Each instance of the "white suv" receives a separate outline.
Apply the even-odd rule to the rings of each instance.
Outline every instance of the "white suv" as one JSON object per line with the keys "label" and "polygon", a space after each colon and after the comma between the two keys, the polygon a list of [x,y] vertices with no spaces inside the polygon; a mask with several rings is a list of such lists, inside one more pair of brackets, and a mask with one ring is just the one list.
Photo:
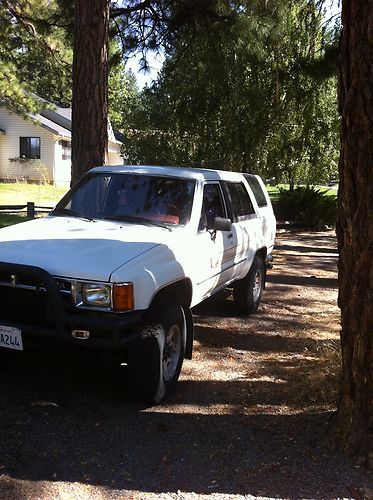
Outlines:
{"label": "white suv", "polygon": [[231,172],[173,167],[141,166],[97,167],[90,171],[72,188],[47,217],[0,229],[0,348],[23,350],[35,338],[69,342],[88,347],[119,350],[126,357],[130,383],[137,396],[150,402],[160,402],[177,383],[184,357],[191,359],[193,339],[193,320],[191,308],[223,288],[231,285],[238,312],[249,315],[257,310],[265,283],[266,270],[272,259],[276,224],[271,204],[262,181],[258,176]]}

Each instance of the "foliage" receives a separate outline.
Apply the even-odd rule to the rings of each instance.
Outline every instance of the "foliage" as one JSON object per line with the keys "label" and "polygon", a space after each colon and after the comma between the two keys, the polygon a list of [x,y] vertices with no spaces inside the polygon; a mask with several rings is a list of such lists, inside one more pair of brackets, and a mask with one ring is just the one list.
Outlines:
{"label": "foliage", "polygon": [[12,163],[24,164],[24,165],[32,163],[32,164],[36,164],[35,163],[40,165],[41,163],[39,159],[30,158],[26,157],[10,157],[12,158],[8,158],[8,161]]}
{"label": "foliage", "polygon": [[[276,177],[277,181],[323,181],[336,173],[338,148],[336,76],[316,77],[316,66],[321,67],[321,59],[334,39],[322,28],[320,16],[311,2],[277,2],[273,0],[264,6],[255,2],[239,2],[235,4],[234,15],[223,31],[219,23],[206,28],[196,25],[192,41],[184,32],[179,36],[175,35],[157,84],[143,92],[143,108],[139,114],[131,144],[127,149],[130,160],[158,162],[165,156],[172,163],[236,170],[260,172],[264,177]],[[149,135],[154,139],[157,131],[159,135],[157,141],[148,141]],[[214,2],[223,10],[224,2]]]}
{"label": "foliage", "polygon": [[140,53],[141,57],[140,62],[143,69],[148,70],[147,51],[162,50],[168,52],[174,48],[175,40],[182,38],[187,44],[194,39],[197,31],[209,31],[213,26],[224,29],[235,21],[236,13],[239,3],[222,0],[205,0],[201,2],[197,0],[128,0],[125,5],[121,7],[121,2],[112,2],[111,9],[111,16],[115,22],[116,33],[121,42],[123,53],[127,57]]}
{"label": "foliage", "polygon": [[[0,35],[0,99],[17,112],[27,117],[29,113],[36,114],[46,104],[33,96],[40,96],[50,102],[70,108],[72,96],[72,66],[73,52],[72,48],[73,32],[73,3],[67,0],[21,0],[15,4],[7,0],[0,3],[0,21],[2,28]],[[129,75],[125,72],[117,42],[113,39],[110,45],[109,78],[109,113],[113,126],[124,128],[127,124],[138,96],[138,92],[133,75]]]}
{"label": "foliage", "polygon": [[123,144],[123,152],[130,162],[128,163],[141,164],[166,165],[171,163],[180,166],[191,166],[193,163],[193,154],[195,142],[195,137],[189,134],[179,137],[170,132],[159,130],[132,130],[128,129],[122,140]]}
{"label": "foliage", "polygon": [[329,196],[323,191],[312,186],[300,186],[295,189],[290,190],[279,188],[279,193],[273,203],[275,214],[277,219],[282,221],[286,220],[291,221],[301,222],[313,229],[320,230],[326,225],[331,226],[335,226],[337,213],[337,196]]}
{"label": "foliage", "polygon": [[121,61],[118,63],[110,64],[109,69],[109,86],[108,91],[109,113],[110,122],[114,129],[126,130],[133,122],[133,116],[140,105],[140,99],[135,77],[133,74],[126,72],[124,63]]}
{"label": "foliage", "polygon": [[[287,1],[271,0],[267,2],[212,0],[201,3],[191,0],[137,2],[132,0],[122,7],[113,2],[111,6],[112,23],[110,33],[109,116],[115,128],[119,128],[126,134],[124,152],[130,162],[171,163],[258,172],[265,176],[292,183],[301,180],[309,182],[325,180],[336,173],[338,140],[336,101],[336,83],[331,62],[338,38],[323,26],[320,11],[323,2],[308,0]],[[1,19],[5,29],[1,36],[0,56],[4,78],[0,79],[0,90],[16,110],[37,112],[38,103],[24,89],[30,90],[60,104],[70,105],[73,25],[73,4],[66,0],[21,0],[16,11],[11,8],[12,2],[4,1],[0,10]],[[158,82],[153,88],[144,90],[141,101],[132,75],[126,74],[121,58],[119,43],[127,56],[137,51],[158,50],[163,46],[167,51],[166,62]]]}
{"label": "foliage", "polygon": [[68,104],[71,94],[71,68],[72,52],[67,33],[63,23],[64,17],[56,0],[21,0],[16,3],[4,0],[0,7],[0,20],[2,27],[0,38],[0,59],[1,63],[0,76],[0,95],[10,107],[23,114],[37,111],[42,104],[34,99],[30,92],[38,94],[48,100],[64,104]]}

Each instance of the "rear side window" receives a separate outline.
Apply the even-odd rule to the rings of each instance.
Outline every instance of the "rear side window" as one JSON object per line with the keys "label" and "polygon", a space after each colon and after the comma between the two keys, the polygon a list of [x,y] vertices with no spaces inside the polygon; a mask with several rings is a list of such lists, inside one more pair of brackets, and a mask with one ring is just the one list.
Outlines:
{"label": "rear side window", "polygon": [[250,174],[244,174],[244,176],[254,194],[256,200],[259,207],[263,207],[268,205],[267,200],[260,184],[258,180],[254,175]]}
{"label": "rear side window", "polygon": [[227,182],[226,184],[230,197],[232,206],[234,222],[245,220],[251,217],[255,212],[254,208],[249,195],[243,183],[233,182]]}

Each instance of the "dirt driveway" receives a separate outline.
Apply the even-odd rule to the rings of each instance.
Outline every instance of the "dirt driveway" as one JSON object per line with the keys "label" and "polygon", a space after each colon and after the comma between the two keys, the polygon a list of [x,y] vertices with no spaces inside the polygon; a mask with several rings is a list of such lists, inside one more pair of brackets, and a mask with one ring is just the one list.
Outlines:
{"label": "dirt driveway", "polygon": [[278,236],[274,270],[270,272],[262,306],[255,316],[237,317],[232,301],[220,297],[195,309],[196,334],[194,360],[185,362],[179,386],[167,403],[154,407],[141,407],[128,398],[123,368],[114,367],[105,357],[94,357],[79,353],[34,353],[28,356],[7,356],[1,365],[0,406],[0,499],[42,499],[135,498],[139,499],[228,498],[279,498],[300,499],[369,498],[373,482],[371,473],[351,465],[340,455],[330,452],[325,444],[326,433],[335,408],[339,373],[339,312],[337,306],[337,256],[335,234],[331,233],[285,233]]}

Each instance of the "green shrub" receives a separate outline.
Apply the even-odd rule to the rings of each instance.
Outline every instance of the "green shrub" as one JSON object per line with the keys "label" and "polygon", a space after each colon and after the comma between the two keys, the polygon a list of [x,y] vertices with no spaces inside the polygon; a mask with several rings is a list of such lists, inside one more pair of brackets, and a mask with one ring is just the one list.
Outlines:
{"label": "green shrub", "polygon": [[300,186],[293,190],[288,190],[279,188],[279,194],[273,204],[276,217],[278,221],[292,221],[301,223],[315,230],[320,230],[326,225],[334,227],[336,223],[337,211],[337,197],[326,195],[326,192],[311,186]]}

